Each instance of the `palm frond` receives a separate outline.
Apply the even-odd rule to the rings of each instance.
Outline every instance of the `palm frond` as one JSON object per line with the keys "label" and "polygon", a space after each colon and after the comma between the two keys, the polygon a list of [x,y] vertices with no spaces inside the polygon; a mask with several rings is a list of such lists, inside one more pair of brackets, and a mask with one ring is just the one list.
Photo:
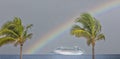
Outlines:
{"label": "palm frond", "polygon": [[15,41],[15,39],[11,37],[4,37],[0,38],[0,46],[10,43],[16,42]]}
{"label": "palm frond", "polygon": [[27,32],[25,32],[23,36],[25,40],[27,39],[31,39],[33,35],[32,33],[27,34]]}
{"label": "palm frond", "polygon": [[15,32],[19,32],[18,33],[20,37],[22,35],[24,31],[24,27],[21,25],[17,27],[16,28],[17,31]]}
{"label": "palm frond", "polygon": [[77,18],[75,22],[78,22],[82,24],[83,28],[84,28],[90,29],[89,25],[90,27],[89,22],[88,20],[84,20],[84,18],[80,17],[82,18],[78,17],[80,18]]}
{"label": "palm frond", "polygon": [[78,25],[74,25],[71,30],[72,30],[76,29],[81,30],[79,29],[84,30],[83,28]]}
{"label": "palm frond", "polygon": [[13,22],[17,25],[22,25],[22,22],[20,18],[18,17],[14,17]]}
{"label": "palm frond", "polygon": [[1,29],[7,29],[5,28],[9,29],[9,28],[13,29],[13,28],[15,25],[14,26],[12,21],[8,21],[2,25]]}
{"label": "palm frond", "polygon": [[33,33],[29,33],[26,37],[26,39],[29,38],[27,39],[31,39],[33,35]]}
{"label": "palm frond", "polygon": [[95,29],[95,33],[98,34],[101,32],[101,25],[99,21],[98,20],[94,20],[96,21],[95,24],[96,25]]}
{"label": "palm frond", "polygon": [[100,40],[104,39],[105,41],[105,37],[104,34],[99,34],[96,39],[96,40]]}
{"label": "palm frond", "polygon": [[23,42],[22,43],[26,42],[27,40],[32,38],[33,34],[31,33],[30,33],[26,36],[24,36],[23,40],[22,38]]}
{"label": "palm frond", "polygon": [[34,25],[32,24],[30,24],[26,26],[26,29],[30,28]]}
{"label": "palm frond", "polygon": [[84,30],[77,29],[73,29],[72,31],[71,29],[71,34],[77,37],[84,37],[88,39],[89,39],[91,35],[90,34],[90,33]]}
{"label": "palm frond", "polygon": [[18,37],[18,36],[14,31],[7,29],[2,30],[0,31],[0,35],[8,35],[6,36],[12,35],[16,37]]}

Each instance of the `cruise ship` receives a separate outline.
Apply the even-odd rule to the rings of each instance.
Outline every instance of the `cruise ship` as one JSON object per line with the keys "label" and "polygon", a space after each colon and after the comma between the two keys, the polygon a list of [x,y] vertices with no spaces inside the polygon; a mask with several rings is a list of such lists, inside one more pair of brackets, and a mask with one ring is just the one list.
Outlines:
{"label": "cruise ship", "polygon": [[54,50],[55,55],[56,54],[67,55],[80,55],[84,54],[82,50],[78,47],[69,48],[65,47],[60,47]]}

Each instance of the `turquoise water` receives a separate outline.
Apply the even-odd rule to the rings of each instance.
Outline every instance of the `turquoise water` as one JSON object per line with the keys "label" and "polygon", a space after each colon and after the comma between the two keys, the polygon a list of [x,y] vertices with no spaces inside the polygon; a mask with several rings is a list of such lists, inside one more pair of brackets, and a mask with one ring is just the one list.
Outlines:
{"label": "turquoise water", "polygon": [[[23,55],[23,59],[91,59],[91,55],[67,55],[69,56],[65,55],[61,55],[51,54],[43,54],[39,55]],[[98,59],[120,59],[120,54],[103,54],[99,55],[95,55],[95,58]],[[19,55],[0,55],[0,59],[19,59]]]}

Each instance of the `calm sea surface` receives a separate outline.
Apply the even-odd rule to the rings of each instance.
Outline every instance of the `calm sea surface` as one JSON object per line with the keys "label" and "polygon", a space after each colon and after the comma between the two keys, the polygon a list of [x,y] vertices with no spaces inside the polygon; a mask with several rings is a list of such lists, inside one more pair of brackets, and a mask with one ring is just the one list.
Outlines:
{"label": "calm sea surface", "polygon": [[[91,55],[63,55],[49,54],[41,54],[39,55],[23,55],[23,59],[91,59]],[[120,54],[103,54],[99,55],[95,55],[95,58],[98,59],[120,59]],[[0,59],[19,59],[19,55],[0,55]]]}

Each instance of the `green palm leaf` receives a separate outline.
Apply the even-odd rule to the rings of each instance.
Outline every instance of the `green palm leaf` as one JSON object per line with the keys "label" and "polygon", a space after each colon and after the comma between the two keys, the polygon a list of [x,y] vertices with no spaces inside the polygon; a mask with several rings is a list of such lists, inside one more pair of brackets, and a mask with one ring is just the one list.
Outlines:
{"label": "green palm leaf", "polygon": [[105,41],[105,37],[104,34],[100,34],[98,35],[96,40],[103,40],[104,39]]}
{"label": "green palm leaf", "polygon": [[71,29],[71,34],[76,36],[77,37],[84,37],[88,39],[89,39],[91,35],[90,34],[90,33],[84,30],[80,29],[75,29],[75,27],[72,31]]}
{"label": "green palm leaf", "polygon": [[17,37],[19,36],[13,31],[8,29],[4,29],[0,31],[0,35],[12,36]]}
{"label": "green palm leaf", "polygon": [[15,41],[15,39],[11,37],[4,37],[0,38],[0,46],[10,43],[16,42]]}
{"label": "green palm leaf", "polygon": [[26,26],[26,29],[28,29],[32,27],[33,25],[34,24],[30,24]]}
{"label": "green palm leaf", "polygon": [[27,38],[31,39],[33,35],[33,33],[31,33],[27,35],[26,38]]}

